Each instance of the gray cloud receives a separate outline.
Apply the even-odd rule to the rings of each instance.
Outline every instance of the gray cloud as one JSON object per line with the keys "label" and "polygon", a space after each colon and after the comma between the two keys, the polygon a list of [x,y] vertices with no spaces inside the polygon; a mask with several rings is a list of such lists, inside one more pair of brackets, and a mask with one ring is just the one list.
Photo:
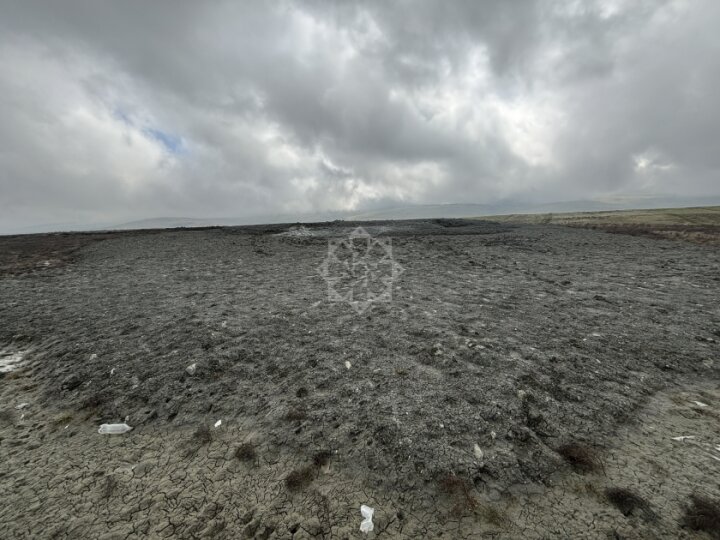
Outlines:
{"label": "gray cloud", "polygon": [[361,209],[382,203],[491,202],[502,199],[544,201],[623,194],[720,194],[717,122],[720,104],[715,96],[720,80],[720,43],[714,38],[720,7],[710,0],[483,1],[253,2],[0,2],[0,230],[43,222],[110,222],[164,215],[203,216],[248,216],[272,213]]}

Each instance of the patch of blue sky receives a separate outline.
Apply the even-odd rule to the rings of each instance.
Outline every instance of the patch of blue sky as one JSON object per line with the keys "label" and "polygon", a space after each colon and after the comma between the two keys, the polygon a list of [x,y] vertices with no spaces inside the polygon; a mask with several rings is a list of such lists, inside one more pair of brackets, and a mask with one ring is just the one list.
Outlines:
{"label": "patch of blue sky", "polygon": [[154,128],[145,128],[143,131],[146,135],[160,143],[168,152],[176,155],[185,153],[185,150],[182,138],[176,135]]}
{"label": "patch of blue sky", "polygon": [[[148,137],[161,144],[165,150],[172,154],[177,155],[184,154],[186,150],[181,137],[159,129],[150,127],[141,128],[142,133]],[[125,124],[132,127],[136,127],[131,117],[122,108],[118,107],[113,110],[113,116]]]}

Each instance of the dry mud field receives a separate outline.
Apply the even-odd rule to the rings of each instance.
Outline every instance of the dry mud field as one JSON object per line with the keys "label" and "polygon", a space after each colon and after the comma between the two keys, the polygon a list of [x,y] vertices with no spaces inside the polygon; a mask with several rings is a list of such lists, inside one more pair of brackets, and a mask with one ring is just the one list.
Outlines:
{"label": "dry mud field", "polygon": [[[327,256],[329,239],[346,237],[359,224],[340,222],[297,228],[282,226],[0,238],[0,535],[4,538],[612,538],[719,538],[720,481],[720,250],[714,247],[553,226],[500,224],[478,221],[430,220],[366,224],[368,233],[392,240],[393,259],[402,269],[392,283],[392,300],[358,310],[346,302],[328,302],[328,286],[319,269]],[[360,532],[360,504],[375,508],[373,532]],[[99,435],[99,424],[125,422],[134,429],[122,435]]]}

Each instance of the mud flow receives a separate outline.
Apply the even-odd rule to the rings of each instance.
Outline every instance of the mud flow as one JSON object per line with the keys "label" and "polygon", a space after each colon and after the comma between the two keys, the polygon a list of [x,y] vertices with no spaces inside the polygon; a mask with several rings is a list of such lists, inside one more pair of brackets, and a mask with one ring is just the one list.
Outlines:
{"label": "mud flow", "polygon": [[[720,250],[711,246],[550,225],[514,225],[468,220],[419,221],[290,225],[95,234],[0,237],[0,522],[3,538],[612,538],[720,538]],[[126,424],[117,434],[98,433],[101,424]]]}

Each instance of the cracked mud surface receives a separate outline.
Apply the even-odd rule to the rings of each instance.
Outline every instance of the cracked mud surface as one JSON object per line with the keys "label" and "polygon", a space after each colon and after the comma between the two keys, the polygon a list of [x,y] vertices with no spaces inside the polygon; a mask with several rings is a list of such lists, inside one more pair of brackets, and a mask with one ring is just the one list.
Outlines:
{"label": "cracked mud surface", "polygon": [[[0,278],[0,349],[8,354],[23,351],[23,362],[0,380],[0,525],[3,537],[108,538],[147,537],[359,538],[360,504],[375,507],[373,537],[523,538],[712,538],[682,526],[682,513],[691,493],[720,498],[720,252],[714,248],[551,226],[511,226],[454,220],[375,223],[367,231],[393,237],[393,257],[405,269],[394,286],[393,301],[359,315],[345,303],[329,303],[318,267],[327,253],[327,237],[347,235],[352,223],[321,224],[295,235],[283,226],[104,235],[103,241],[72,245],[72,259],[63,265],[7,271]],[[648,506],[625,515],[606,499],[606,488],[631,488]],[[593,450],[597,467],[579,471],[557,452],[569,443]],[[126,420],[134,429],[125,435],[99,436],[97,426]]]}

